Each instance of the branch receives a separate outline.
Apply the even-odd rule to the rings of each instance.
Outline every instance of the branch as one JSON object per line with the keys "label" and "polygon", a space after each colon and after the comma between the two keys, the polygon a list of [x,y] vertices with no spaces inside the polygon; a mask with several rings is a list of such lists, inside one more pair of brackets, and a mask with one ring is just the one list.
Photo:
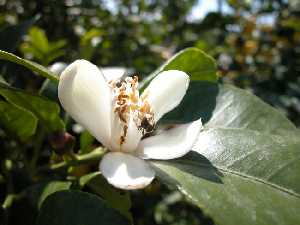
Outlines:
{"label": "branch", "polygon": [[76,157],[74,157],[74,159],[69,160],[54,164],[41,167],[38,170],[38,172],[49,171],[50,169],[50,171],[62,169],[72,166],[76,166],[100,160],[105,153],[106,151],[104,148],[100,147],[98,148],[97,148],[91,152],[83,155],[76,155]]}

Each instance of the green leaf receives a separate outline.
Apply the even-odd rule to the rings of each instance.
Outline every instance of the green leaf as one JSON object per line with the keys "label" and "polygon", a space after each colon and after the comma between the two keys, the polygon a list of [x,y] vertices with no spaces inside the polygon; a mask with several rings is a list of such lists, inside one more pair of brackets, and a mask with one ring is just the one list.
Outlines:
{"label": "green leaf", "polygon": [[31,94],[27,93],[22,90],[16,89],[0,83],[0,94],[9,102],[14,105],[18,107],[26,110],[32,112],[47,129],[51,132],[60,131],[64,130],[64,125],[63,121],[59,118],[60,108],[57,103],[51,101],[41,96]]}
{"label": "green leaf", "polygon": [[61,191],[53,194],[48,197],[43,204],[41,208],[40,213],[37,220],[37,224],[42,225],[108,225],[130,225],[129,221],[115,210],[111,208],[100,198],[95,195],[83,192],[77,191]]}
{"label": "green leaf", "polygon": [[35,59],[41,62],[44,60],[44,54],[40,49],[35,47],[36,46],[30,45],[27,43],[25,43],[20,46],[20,48],[21,52],[25,55],[30,55],[34,56]]}
{"label": "green leaf", "polygon": [[91,40],[95,37],[100,37],[103,33],[104,32],[96,28],[93,28],[89,30],[80,38],[80,45],[83,46],[89,44]]}
{"label": "green leaf", "polygon": [[89,132],[85,130],[86,131],[83,131],[80,135],[80,153],[87,153],[91,151],[93,147],[92,145],[95,139],[94,138]]}
{"label": "green leaf", "polygon": [[44,53],[49,51],[49,44],[48,39],[44,31],[44,30],[41,29],[37,27],[32,27],[29,32],[30,42],[35,48]]}
{"label": "green leaf", "polygon": [[216,127],[239,128],[248,129],[258,131],[263,133],[280,134],[286,135],[288,133],[299,133],[298,129],[281,113],[252,94],[230,85],[220,85],[209,82],[192,82],[181,104],[163,118],[165,121],[172,122],[188,122],[202,118],[203,123],[206,123],[206,127],[212,128]]}
{"label": "green leaf", "polygon": [[46,62],[46,65],[48,65],[48,64],[61,56],[62,56],[66,53],[65,52],[64,50],[58,50],[54,52],[49,52],[45,58]]}
{"label": "green leaf", "polygon": [[70,189],[72,183],[68,181],[50,181],[46,182],[40,183],[30,187],[26,190],[27,195],[26,195],[29,199],[30,201],[35,207],[40,208],[46,198],[50,195],[58,191],[66,190]]}
{"label": "green leaf", "polygon": [[294,135],[285,136],[273,135],[246,129],[214,128],[208,128],[200,134],[194,149],[206,157],[216,166],[220,168],[255,177],[261,179],[267,183],[271,183],[287,189],[291,190],[300,194],[300,172],[300,140],[299,136]]}
{"label": "green leaf", "polygon": [[117,210],[123,215],[130,220],[132,220],[132,216],[130,212],[131,205],[131,201],[130,196],[128,190],[127,192],[119,189],[114,188],[112,185],[108,184],[108,183],[99,172],[93,172],[95,173],[88,174],[80,178],[80,186],[83,187],[83,186],[87,186],[95,193],[103,198],[108,204],[109,205]]}
{"label": "green leaf", "polygon": [[50,42],[47,37],[44,30],[38,27],[32,27],[29,32],[28,39],[20,46],[20,50],[25,54],[30,54],[43,65],[47,65],[54,60],[59,57],[65,54],[65,51],[61,49],[66,45],[66,41],[62,39],[54,42]]}
{"label": "green leaf", "polygon": [[170,59],[159,68],[147,77],[141,84],[140,89],[144,89],[150,82],[153,78],[157,76],[160,72],[168,70],[180,70],[186,72],[190,77],[191,81],[207,81],[216,82],[218,78],[217,77],[217,67],[214,59],[199,49],[197,48],[188,48],[179,52]]}
{"label": "green leaf", "polygon": [[50,51],[53,52],[57,51],[61,49],[66,46],[67,42],[66,40],[62,39],[60,40],[59,40],[55,42],[51,42],[50,45]]}
{"label": "green leaf", "polygon": [[22,140],[25,140],[34,135],[37,127],[37,123],[38,119],[30,112],[15,105],[8,103],[4,101],[0,101],[0,112],[1,114],[0,119],[0,123],[6,130],[15,135]]}
{"label": "green leaf", "polygon": [[256,178],[231,171],[216,169],[210,164],[208,160],[200,160],[195,157],[190,157],[169,161],[156,162],[153,164],[157,167],[159,176],[169,184],[175,184],[181,192],[187,196],[192,202],[198,206],[207,214],[212,218],[216,225],[230,225],[234,224],[245,225],[253,224],[260,225],[272,224],[273,225],[290,225],[297,224],[300,220],[299,208],[300,206],[300,199],[299,195]]}
{"label": "green leaf", "polygon": [[10,53],[0,50],[0,59],[8,61],[21,65],[38,74],[55,82],[58,83],[59,79],[57,76],[46,68],[41,65],[19,57],[11,53]]}
{"label": "green leaf", "polygon": [[202,117],[206,128],[201,132],[193,149],[202,155],[197,155],[193,153],[181,159],[164,162],[157,161],[153,163],[157,168],[162,179],[168,182],[175,182],[177,187],[197,205],[213,218],[216,223],[228,225],[233,224],[296,224],[300,219],[300,215],[296,212],[300,206],[300,151],[300,139],[299,130],[279,112],[253,95],[247,92],[229,85],[219,85],[211,83],[204,82],[192,84],[191,90],[187,93],[188,100],[185,100],[181,106],[170,114],[168,118],[178,119],[182,117],[186,120]]}

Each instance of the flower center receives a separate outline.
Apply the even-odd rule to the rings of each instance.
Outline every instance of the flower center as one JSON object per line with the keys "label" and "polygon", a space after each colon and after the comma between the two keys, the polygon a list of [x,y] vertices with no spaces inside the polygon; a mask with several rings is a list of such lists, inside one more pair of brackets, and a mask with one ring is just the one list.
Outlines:
{"label": "flower center", "polygon": [[118,116],[123,127],[123,133],[120,137],[119,145],[122,145],[125,141],[128,129],[128,125],[130,118],[132,118],[139,131],[144,135],[153,131],[155,123],[154,120],[154,115],[151,107],[147,100],[140,97],[138,89],[138,76],[132,77],[127,77],[123,80],[112,80],[109,84],[113,91],[113,112]]}

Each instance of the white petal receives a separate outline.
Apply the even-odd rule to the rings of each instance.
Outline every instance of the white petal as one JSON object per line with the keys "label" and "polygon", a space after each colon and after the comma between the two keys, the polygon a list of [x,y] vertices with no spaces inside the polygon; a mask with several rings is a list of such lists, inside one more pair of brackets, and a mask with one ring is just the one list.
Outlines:
{"label": "white petal", "polygon": [[77,60],[70,65],[62,72],[59,83],[58,92],[59,99],[63,107],[71,116],[74,119],[90,132],[95,138],[103,144],[108,147],[110,146],[111,113],[111,91],[101,73],[97,67],[91,63],[85,60]]}
{"label": "white petal", "polygon": [[[110,150],[115,151],[131,152],[135,151],[142,137],[142,133],[138,128],[133,120],[133,115],[131,112],[130,117],[127,125],[128,127],[126,133],[126,135],[124,135],[124,123],[122,123],[119,117],[116,113],[114,113],[112,122],[111,137],[112,149]],[[122,135],[124,138],[124,142],[121,146],[120,141]]]}
{"label": "white petal", "polygon": [[155,173],[153,169],[143,160],[129,154],[118,152],[111,153],[107,153],[103,158],[100,164],[100,170],[103,175],[108,181],[109,183],[118,188],[130,190],[131,189],[138,189],[143,188],[149,184],[154,179]]}
{"label": "white petal", "polygon": [[197,139],[198,136],[203,127],[200,118],[199,120],[186,124],[176,126],[176,127],[164,131],[160,134],[143,139],[140,143],[137,152],[138,157],[146,159],[148,158],[165,160],[170,159],[177,158],[182,156],[189,152],[192,148]]}
{"label": "white petal", "polygon": [[123,129],[124,129],[120,119],[113,111],[112,113],[111,131],[111,151],[121,151],[120,141],[121,137],[122,134],[123,136]]}
{"label": "white petal", "polygon": [[104,76],[107,82],[108,81],[116,79],[121,79],[125,74],[126,76],[127,70],[127,69],[123,67],[105,67],[101,68],[101,71]]}
{"label": "white petal", "polygon": [[63,70],[67,67],[67,64],[63,62],[57,62],[53,64],[49,67],[49,69],[50,71],[58,75],[60,75]]}
{"label": "white petal", "polygon": [[136,150],[139,143],[142,137],[142,133],[138,128],[135,123],[133,119],[133,114],[131,114],[128,124],[128,128],[127,135],[125,138],[125,141],[123,145],[122,146],[122,151],[127,152],[132,152]]}
{"label": "white petal", "polygon": [[155,121],[157,121],[166,113],[170,111],[176,107],[180,103],[184,96],[188,87],[189,83],[189,76],[185,73],[181,71],[175,70],[170,70],[168,71],[164,71],[156,76],[145,90],[142,95],[143,98],[147,99],[154,112]]}

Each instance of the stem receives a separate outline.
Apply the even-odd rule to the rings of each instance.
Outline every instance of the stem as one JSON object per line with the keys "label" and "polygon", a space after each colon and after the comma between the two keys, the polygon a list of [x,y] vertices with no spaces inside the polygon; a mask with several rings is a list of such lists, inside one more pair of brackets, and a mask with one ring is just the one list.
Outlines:
{"label": "stem", "polygon": [[22,192],[18,194],[8,194],[5,199],[2,205],[2,207],[6,210],[11,207],[12,203],[16,200],[18,200],[26,196],[25,192]]}
{"label": "stem", "polygon": [[5,199],[2,205],[3,209],[5,209],[9,208],[12,204],[14,196],[14,194],[8,194]]}
{"label": "stem", "polygon": [[8,224],[10,215],[10,211],[9,208],[13,202],[12,197],[14,190],[13,182],[11,172],[12,167],[11,162],[10,160],[5,160],[4,167],[5,168],[3,168],[6,180],[6,197],[2,205],[2,206],[4,210],[4,223],[7,224]]}
{"label": "stem", "polygon": [[47,171],[51,171],[55,170],[64,169],[71,166],[76,166],[100,160],[105,153],[106,152],[102,147],[98,147],[100,148],[97,148],[91,152],[83,155],[77,155],[76,158],[66,161],[58,163],[51,165],[41,167],[37,170],[40,172]]}
{"label": "stem", "polygon": [[39,156],[40,150],[42,146],[45,135],[45,131],[43,127],[41,127],[41,129],[36,138],[36,142],[33,150],[33,154],[32,158],[30,162],[30,170],[31,174],[33,174],[35,170],[36,166]]}

